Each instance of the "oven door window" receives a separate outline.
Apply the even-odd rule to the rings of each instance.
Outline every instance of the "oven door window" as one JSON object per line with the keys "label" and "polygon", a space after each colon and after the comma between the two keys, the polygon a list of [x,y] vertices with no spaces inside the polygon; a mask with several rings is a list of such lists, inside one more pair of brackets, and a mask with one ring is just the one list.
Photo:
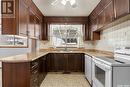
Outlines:
{"label": "oven door window", "polygon": [[99,67],[95,65],[95,76],[98,81],[100,81],[101,84],[105,87],[105,71],[100,68]]}

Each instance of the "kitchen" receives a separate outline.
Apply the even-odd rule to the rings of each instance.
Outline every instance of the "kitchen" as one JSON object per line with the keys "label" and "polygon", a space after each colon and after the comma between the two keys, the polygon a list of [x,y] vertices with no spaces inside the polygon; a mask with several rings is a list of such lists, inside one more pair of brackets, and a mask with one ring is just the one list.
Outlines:
{"label": "kitchen", "polygon": [[1,0],[0,29],[0,87],[130,87],[130,74],[129,76],[130,68],[130,5],[130,0]]}

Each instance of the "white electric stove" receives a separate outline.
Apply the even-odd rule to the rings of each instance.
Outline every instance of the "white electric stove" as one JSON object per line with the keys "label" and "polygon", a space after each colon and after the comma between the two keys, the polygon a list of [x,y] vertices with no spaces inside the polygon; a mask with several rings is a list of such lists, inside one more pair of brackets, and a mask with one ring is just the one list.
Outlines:
{"label": "white electric stove", "polygon": [[112,59],[105,57],[107,58],[103,57],[95,57],[93,58],[93,62],[92,71],[93,71],[92,75],[93,87],[130,87],[130,50],[127,46],[127,48],[122,48],[122,49],[120,48],[115,50],[114,57],[114,59]]}

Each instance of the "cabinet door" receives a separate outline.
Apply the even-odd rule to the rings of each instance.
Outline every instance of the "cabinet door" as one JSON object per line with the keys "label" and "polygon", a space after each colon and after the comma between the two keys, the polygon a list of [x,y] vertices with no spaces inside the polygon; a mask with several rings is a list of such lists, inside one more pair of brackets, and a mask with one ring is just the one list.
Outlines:
{"label": "cabinet door", "polygon": [[97,18],[95,19],[90,21],[91,26],[91,30],[94,31],[96,31],[98,29],[97,22],[98,22]]}
{"label": "cabinet door", "polygon": [[38,81],[39,84],[38,85],[40,86],[46,75],[46,56],[43,56],[43,57],[39,59],[39,76],[38,74],[39,78],[38,76],[39,83]]}
{"label": "cabinet door", "polygon": [[94,20],[90,20],[89,25],[89,31],[91,40],[100,40],[100,33],[99,32],[95,32],[97,29],[97,18]]}
{"label": "cabinet door", "polygon": [[119,18],[120,17],[128,14],[130,10],[130,5],[129,7],[130,3],[130,0],[114,0],[114,4],[115,8],[114,6],[116,14],[116,18]]}
{"label": "cabinet door", "polygon": [[35,33],[34,35],[35,29],[34,16],[33,12],[30,10],[29,14],[29,18],[28,31],[28,36],[31,37],[35,37]]}
{"label": "cabinet door", "polygon": [[48,36],[48,31],[49,33],[48,27],[48,23],[44,22],[46,23],[43,23],[42,36],[42,40],[48,40],[49,39]]}
{"label": "cabinet door", "polygon": [[38,39],[40,39],[41,25],[41,23],[39,19],[35,16],[35,37]]}
{"label": "cabinet door", "polygon": [[105,11],[105,21],[104,25],[106,25],[113,21],[114,19],[114,12],[113,1],[111,1],[107,6],[104,11]]}
{"label": "cabinet door", "polygon": [[98,20],[97,18],[98,22],[98,29],[102,28],[104,26],[105,18],[105,11],[103,10],[98,16]]}
{"label": "cabinet door", "polygon": [[75,54],[75,71],[80,72],[84,72],[84,54]]}
{"label": "cabinet door", "polygon": [[84,64],[83,59],[83,55],[79,53],[75,53],[73,54],[68,54],[68,71],[73,72],[83,72],[84,71],[83,68]]}
{"label": "cabinet door", "polygon": [[47,57],[47,72],[54,72],[56,70],[55,67],[54,58],[54,54],[48,54]]}
{"label": "cabinet door", "polygon": [[61,71],[65,71],[67,62],[67,58],[66,58],[65,54],[59,53],[55,53],[53,57],[54,57],[54,62],[55,66],[54,64],[56,71],[60,72]]}
{"label": "cabinet door", "polygon": [[41,60],[43,60],[42,68],[43,72],[43,78],[44,76],[43,80],[44,79],[47,73],[47,68],[46,64],[47,56],[43,56],[45,57]]}
{"label": "cabinet door", "polygon": [[27,30],[28,32],[27,28],[28,30],[28,26],[29,12],[28,7],[24,4],[26,3],[24,3],[20,0],[19,9],[19,35],[22,35],[27,36]]}
{"label": "cabinet door", "polygon": [[[84,31],[83,36],[85,37],[83,37],[85,41],[86,41],[90,40],[89,33],[88,24],[85,24],[84,27],[83,33]],[[87,23],[88,23],[88,22],[87,21]]]}
{"label": "cabinet door", "polygon": [[75,54],[68,54],[68,65],[67,68],[68,66],[67,70],[68,69],[67,71],[71,72],[75,72],[76,70],[76,64],[75,66],[76,62],[76,58],[77,54],[75,57]]}

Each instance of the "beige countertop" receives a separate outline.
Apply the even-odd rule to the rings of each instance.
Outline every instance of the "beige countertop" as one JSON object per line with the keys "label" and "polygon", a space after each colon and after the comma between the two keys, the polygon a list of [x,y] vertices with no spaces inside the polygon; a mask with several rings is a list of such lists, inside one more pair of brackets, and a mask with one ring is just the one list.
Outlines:
{"label": "beige countertop", "polygon": [[38,51],[30,53],[23,54],[19,55],[12,56],[3,58],[0,58],[0,61],[5,62],[15,63],[20,62],[28,62],[33,61],[37,59],[50,53],[84,53],[91,56],[102,57],[114,58],[112,53],[105,52],[101,51],[103,52],[99,51],[101,52],[97,51],[87,50],[71,51],[49,51],[45,50],[47,51]]}

